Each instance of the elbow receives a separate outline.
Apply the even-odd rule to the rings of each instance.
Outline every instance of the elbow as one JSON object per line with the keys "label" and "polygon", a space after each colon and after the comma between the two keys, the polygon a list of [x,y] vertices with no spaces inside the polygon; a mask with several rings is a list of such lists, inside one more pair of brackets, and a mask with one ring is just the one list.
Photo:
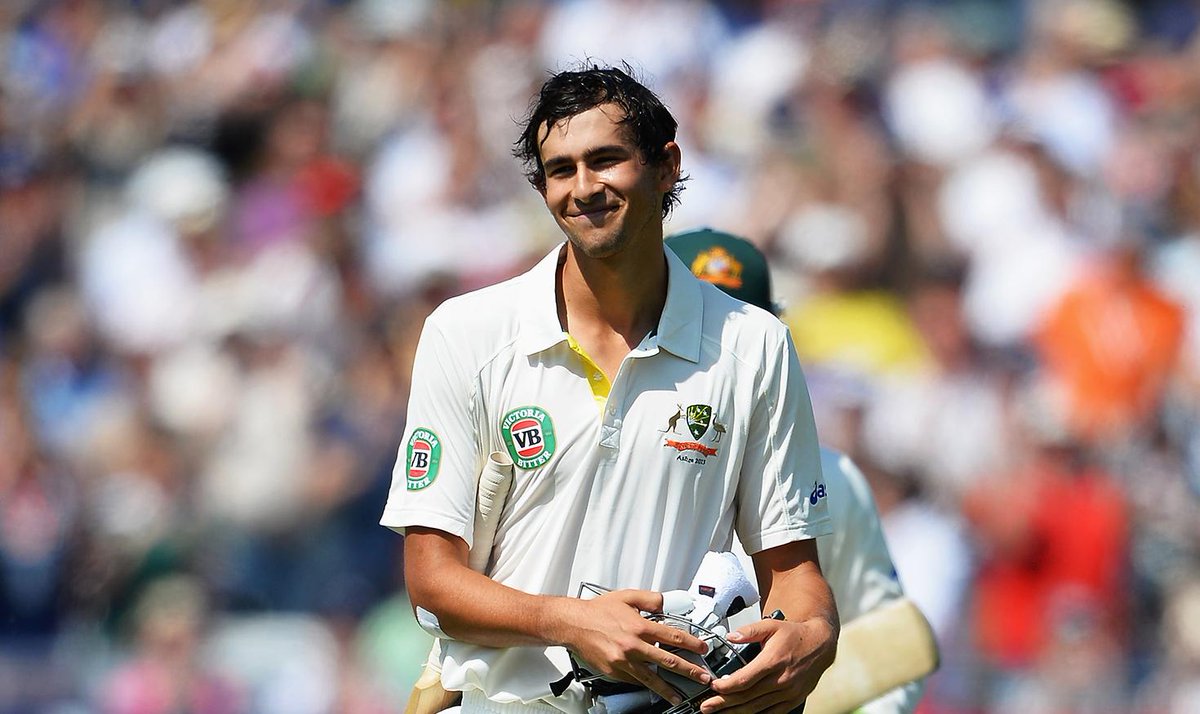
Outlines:
{"label": "elbow", "polygon": [[415,614],[420,618],[422,610],[444,621],[450,614],[457,600],[453,586],[462,580],[458,571],[466,569],[466,544],[458,539],[436,531],[423,532],[411,531],[405,537],[403,576],[405,589]]}

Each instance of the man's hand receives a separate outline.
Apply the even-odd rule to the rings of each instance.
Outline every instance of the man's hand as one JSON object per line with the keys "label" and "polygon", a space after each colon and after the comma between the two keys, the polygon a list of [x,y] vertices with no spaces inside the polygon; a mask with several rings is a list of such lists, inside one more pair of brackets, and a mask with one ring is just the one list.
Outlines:
{"label": "man's hand", "polygon": [[803,622],[794,622],[766,619],[744,626],[727,637],[735,644],[757,641],[763,643],[761,653],[743,668],[714,682],[711,687],[717,695],[702,701],[701,712],[705,714],[721,711],[736,714],[765,712],[771,714],[786,714],[799,706],[816,685],[821,673],[833,662],[836,651],[837,627],[823,618],[817,617]]}
{"label": "man's hand", "polygon": [[564,645],[585,662],[593,672],[626,682],[642,685],[674,704],[681,701],[680,694],[656,673],[654,667],[664,668],[703,684],[709,684],[711,677],[705,669],[655,645],[659,644],[694,652],[702,655],[708,651],[707,643],[681,630],[642,617],[641,612],[660,612],[662,607],[662,593],[642,590],[617,590],[589,600],[565,599],[557,601],[564,609],[561,622],[566,623],[562,638]]}

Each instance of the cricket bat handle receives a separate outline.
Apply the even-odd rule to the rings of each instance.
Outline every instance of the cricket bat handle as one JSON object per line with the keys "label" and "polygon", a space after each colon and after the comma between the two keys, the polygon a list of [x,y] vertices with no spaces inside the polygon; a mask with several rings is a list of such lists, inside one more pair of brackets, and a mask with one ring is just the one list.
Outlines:
{"label": "cricket bat handle", "polygon": [[473,570],[486,574],[501,513],[512,484],[514,469],[513,464],[506,454],[497,451],[490,454],[486,464],[481,472],[478,483],[474,525],[473,545],[468,555],[468,566]]}
{"label": "cricket bat handle", "polygon": [[902,598],[868,612],[842,626],[835,661],[823,674],[817,685],[806,701],[805,714],[847,714],[897,687],[926,676],[936,670],[939,664],[939,652],[935,637],[926,618],[910,599]]}
{"label": "cricket bat handle", "polygon": [[441,687],[440,674],[437,669],[427,664],[424,668],[410,695],[403,714],[434,714],[442,711],[454,705],[461,693],[456,691],[450,693]]}

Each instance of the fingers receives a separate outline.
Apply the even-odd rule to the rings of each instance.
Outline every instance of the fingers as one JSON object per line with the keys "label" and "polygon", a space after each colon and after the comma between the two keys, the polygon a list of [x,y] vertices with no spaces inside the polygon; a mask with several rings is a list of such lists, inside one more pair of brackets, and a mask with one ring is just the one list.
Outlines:
{"label": "fingers", "polygon": [[709,698],[701,703],[700,714],[712,714],[719,711],[723,714],[757,714],[761,713],[780,714],[785,714],[800,706],[800,702],[793,701],[791,697],[786,692],[773,691],[766,693],[751,693],[720,695]]}
{"label": "fingers", "polygon": [[[709,648],[707,643],[683,630],[661,623],[645,621],[646,629],[641,635],[644,640],[697,653],[702,655],[707,653]],[[616,591],[609,594],[630,606],[644,612],[662,612],[662,593],[650,591],[629,589]]]}
{"label": "fingers", "polygon": [[663,598],[662,593],[645,590],[626,589],[613,591],[610,595],[644,612],[650,612],[657,613],[662,611]]}
{"label": "fingers", "polygon": [[[769,657],[757,657],[748,664],[734,672],[717,680],[713,685],[714,691],[723,694],[743,691],[752,687],[769,674],[778,674],[782,672],[783,662]],[[730,634],[727,638],[732,642],[738,643],[755,642],[765,642],[780,626],[779,621],[763,620],[745,626]]]}
{"label": "fingers", "polygon": [[575,626],[563,642],[596,673],[641,685],[674,705],[682,701],[681,693],[663,677],[669,672],[705,686],[711,685],[712,677],[698,655],[706,654],[709,648],[707,643],[686,631],[644,618],[641,613],[662,610],[662,594],[640,590],[622,590],[608,593],[580,603],[586,611],[571,620]]}
{"label": "fingers", "polygon": [[714,695],[701,703],[701,711],[705,714],[717,712],[739,714],[754,712],[790,712],[801,705],[807,692],[811,690],[823,667],[814,670],[812,644],[806,645],[806,629],[802,624],[775,620],[763,620],[743,627],[731,640],[763,642],[762,652],[741,669],[716,681],[711,685]]}
{"label": "fingers", "polygon": [[634,653],[630,653],[623,663],[614,668],[613,675],[624,680],[638,683],[674,704],[678,704],[682,699],[679,692],[659,675],[665,669],[704,685],[711,683],[711,675],[703,668],[674,653],[648,645]]}
{"label": "fingers", "polygon": [[712,677],[706,669],[675,653],[658,648],[650,648],[653,650],[648,654],[648,659],[652,660],[660,669],[665,669],[704,685],[712,683]]}
{"label": "fingers", "polygon": [[781,668],[765,665],[757,659],[740,669],[713,682],[713,691],[723,695],[739,693],[755,687],[762,679],[770,674],[777,674]]}
{"label": "fingers", "polygon": [[681,629],[660,623],[648,622],[649,627],[647,633],[651,637],[651,641],[656,642],[664,646],[685,650],[701,655],[707,654],[709,650],[709,644]]}
{"label": "fingers", "polygon": [[673,705],[681,702],[682,698],[679,692],[654,673],[646,666],[632,666],[630,673],[637,682]]}
{"label": "fingers", "polygon": [[731,642],[737,643],[756,642],[763,642],[775,632],[779,627],[779,620],[764,619],[759,621],[749,623],[730,633],[727,637]]}

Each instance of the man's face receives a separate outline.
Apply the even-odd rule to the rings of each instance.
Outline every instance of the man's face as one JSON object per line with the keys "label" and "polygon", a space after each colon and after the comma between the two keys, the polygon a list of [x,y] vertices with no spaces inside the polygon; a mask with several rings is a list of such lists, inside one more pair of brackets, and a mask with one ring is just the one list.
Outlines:
{"label": "man's face", "polygon": [[547,207],[571,243],[584,254],[592,258],[606,258],[621,252],[632,240],[662,240],[662,196],[673,184],[678,174],[678,150],[673,143],[668,145],[668,160],[659,165],[646,164],[627,132],[617,122],[622,118],[621,109],[606,103],[540,130],[541,154],[546,177],[546,187],[543,194]]}

